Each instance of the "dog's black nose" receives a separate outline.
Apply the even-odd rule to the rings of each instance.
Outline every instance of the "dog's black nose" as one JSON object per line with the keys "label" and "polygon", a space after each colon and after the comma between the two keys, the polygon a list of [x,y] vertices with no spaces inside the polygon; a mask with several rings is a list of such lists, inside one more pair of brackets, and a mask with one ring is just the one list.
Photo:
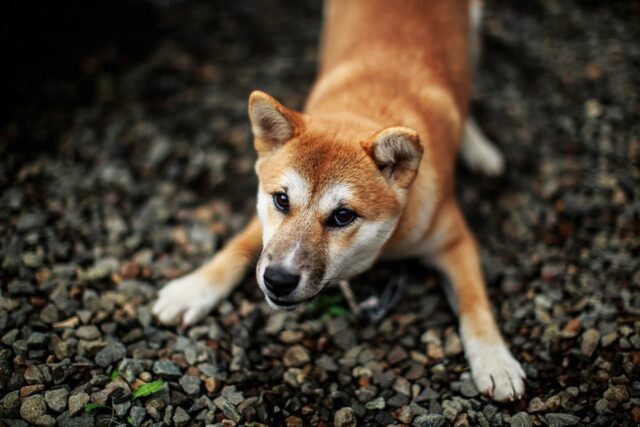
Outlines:
{"label": "dog's black nose", "polygon": [[282,297],[291,293],[297,286],[300,279],[299,275],[290,273],[283,268],[278,266],[266,267],[264,274],[264,282],[267,289],[277,297]]}

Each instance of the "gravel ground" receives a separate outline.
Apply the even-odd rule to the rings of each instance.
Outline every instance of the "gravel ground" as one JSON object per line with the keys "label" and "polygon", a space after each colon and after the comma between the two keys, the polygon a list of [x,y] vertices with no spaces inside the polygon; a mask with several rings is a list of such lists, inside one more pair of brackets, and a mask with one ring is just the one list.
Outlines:
{"label": "gravel ground", "polygon": [[[21,63],[27,71],[46,69],[46,75],[23,93],[24,80],[7,81],[14,96],[0,140],[0,417],[6,425],[196,425],[343,426],[400,424],[420,426],[464,425],[631,425],[640,423],[640,210],[639,161],[640,9],[637,2],[489,2],[485,22],[485,51],[473,109],[482,127],[503,148],[509,172],[500,180],[481,179],[461,169],[457,192],[481,244],[489,288],[502,331],[528,375],[525,399],[500,405],[478,394],[470,379],[453,318],[438,287],[438,277],[409,263],[378,266],[359,281],[361,289],[404,271],[411,283],[397,310],[378,324],[363,323],[345,311],[346,304],[336,292],[294,314],[272,313],[264,303],[252,277],[201,324],[183,331],[157,324],[149,312],[158,287],[197,266],[247,221],[255,203],[250,131],[245,111],[247,94],[254,88],[266,90],[290,105],[300,107],[314,75],[321,7],[313,1],[287,3],[266,1],[225,3],[223,10],[204,3],[180,3],[168,8],[143,7],[145,27],[120,26],[118,42],[78,49],[51,62]],[[153,37],[133,37],[147,30]]]}

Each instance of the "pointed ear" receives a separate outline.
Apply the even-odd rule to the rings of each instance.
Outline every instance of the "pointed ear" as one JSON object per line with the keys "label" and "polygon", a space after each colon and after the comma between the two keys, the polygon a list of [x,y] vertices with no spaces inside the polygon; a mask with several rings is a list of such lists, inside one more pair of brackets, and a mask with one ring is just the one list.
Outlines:
{"label": "pointed ear", "polygon": [[362,146],[372,159],[383,175],[391,185],[403,188],[408,188],[413,181],[417,173],[423,153],[423,149],[417,132],[409,128],[403,127],[390,127],[376,133],[367,141]]}
{"label": "pointed ear", "polygon": [[263,147],[266,149],[281,145],[301,133],[303,125],[303,120],[300,114],[285,107],[275,99],[266,93],[259,91],[253,91],[250,96],[248,109],[253,133],[256,139],[265,144],[271,145],[271,147]]}

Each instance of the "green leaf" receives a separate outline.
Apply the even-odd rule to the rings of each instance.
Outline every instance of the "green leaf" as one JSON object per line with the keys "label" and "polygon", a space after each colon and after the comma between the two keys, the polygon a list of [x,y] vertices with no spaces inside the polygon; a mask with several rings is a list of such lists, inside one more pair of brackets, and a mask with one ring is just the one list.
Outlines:
{"label": "green leaf", "polygon": [[135,424],[133,422],[133,420],[130,415],[129,417],[128,415],[127,420],[127,422],[131,425]]}
{"label": "green leaf", "polygon": [[338,305],[333,305],[329,307],[327,311],[331,316],[336,317],[345,317],[349,315],[350,311],[342,306]]}
{"label": "green leaf", "polygon": [[85,413],[89,413],[97,409],[104,408],[109,408],[109,406],[103,404],[90,402],[90,403],[85,404],[84,409]]}
{"label": "green leaf", "polygon": [[119,369],[116,368],[111,372],[110,377],[112,381],[116,380],[119,376]]}
{"label": "green leaf", "polygon": [[341,294],[320,294],[309,303],[308,306],[312,311],[317,311],[324,312],[328,310],[330,306],[339,304],[343,302],[343,298]]}
{"label": "green leaf", "polygon": [[161,380],[157,380],[152,382],[145,384],[136,389],[132,394],[132,400],[136,400],[138,398],[148,396],[155,393],[161,389],[165,382]]}

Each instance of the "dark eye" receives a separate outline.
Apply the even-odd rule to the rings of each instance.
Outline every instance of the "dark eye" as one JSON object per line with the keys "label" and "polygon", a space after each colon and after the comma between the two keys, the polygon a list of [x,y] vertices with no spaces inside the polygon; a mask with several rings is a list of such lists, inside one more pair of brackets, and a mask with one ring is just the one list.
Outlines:
{"label": "dark eye", "polygon": [[289,200],[287,194],[280,192],[278,192],[273,194],[273,198],[274,204],[278,210],[284,213],[288,212],[289,208]]}
{"label": "dark eye", "polygon": [[348,225],[354,221],[357,216],[352,210],[341,208],[334,211],[331,217],[329,218],[328,223],[329,226],[338,227],[344,227]]}

